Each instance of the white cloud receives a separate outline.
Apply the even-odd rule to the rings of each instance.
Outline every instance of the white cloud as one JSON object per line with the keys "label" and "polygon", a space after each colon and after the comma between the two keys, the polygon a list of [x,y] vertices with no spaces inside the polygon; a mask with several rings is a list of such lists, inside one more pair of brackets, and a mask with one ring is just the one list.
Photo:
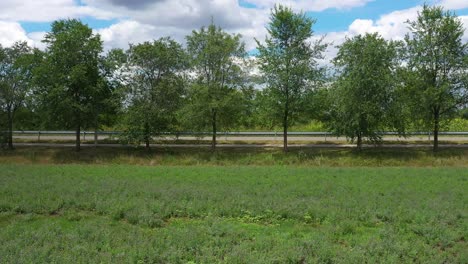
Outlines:
{"label": "white cloud", "polygon": [[465,30],[463,38],[464,42],[468,42],[468,16],[459,16],[459,18],[464,25]]}
{"label": "white cloud", "polygon": [[[420,5],[412,8],[396,11],[383,15],[378,20],[360,19],[354,20],[349,26],[347,31],[337,32],[331,32],[326,34],[325,41],[329,43],[334,43],[327,50],[325,54],[325,64],[330,64],[330,61],[336,56],[337,52],[336,46],[341,44],[345,41],[346,37],[350,38],[359,34],[372,33],[377,33],[387,40],[403,40],[405,36],[409,31],[407,23],[408,20],[413,21],[417,18],[419,12],[422,8]],[[468,41],[468,16],[459,16],[459,19],[464,23],[465,33],[463,38],[464,42]],[[454,3],[458,1],[450,1]]]}
{"label": "white cloud", "polygon": [[0,21],[0,45],[5,46],[3,47],[8,47],[12,46],[15,42],[20,41],[25,41],[32,47],[41,49],[45,49],[45,44],[41,42],[47,32],[36,32],[26,33],[26,32],[19,23],[15,22],[4,21]]}
{"label": "white cloud", "polygon": [[79,6],[76,1],[72,0],[0,0],[0,20],[18,21],[49,22],[57,19],[70,18],[70,17],[75,18],[85,16],[91,16],[97,18],[106,19],[114,17],[111,13],[102,9],[98,9],[90,6]]}
{"label": "white cloud", "polygon": [[395,11],[385,15],[381,16],[377,21],[369,20],[365,20],[357,19],[349,26],[348,30],[349,34],[354,35],[369,33],[379,33],[383,37],[387,39],[402,40],[408,31],[406,21],[413,20],[417,18],[418,10],[420,10],[420,6],[408,9],[399,11]]}
{"label": "white cloud", "polygon": [[[265,28],[269,15],[269,10],[257,9],[252,9],[241,7],[236,0],[199,0],[159,1],[148,3],[142,8],[143,3],[139,3],[135,8],[135,3],[123,5],[111,5],[109,1],[118,1],[116,0],[99,1],[95,0],[86,0],[88,4],[107,9],[122,17],[130,17],[117,24],[102,30],[97,31],[103,35],[103,40],[119,44],[119,47],[128,42],[135,43],[165,36],[170,36],[179,41],[184,42],[185,36],[190,34],[192,30],[196,30],[203,26],[209,25],[212,20],[215,24],[220,26],[229,33],[239,33],[243,35],[248,50],[254,49],[255,45],[254,38],[263,39],[267,33]],[[119,4],[125,2],[124,0],[118,0]],[[124,32],[130,30],[141,33],[126,32]],[[146,39],[141,36],[151,37]]]}
{"label": "white cloud", "polygon": [[183,42],[186,32],[178,28],[164,27],[159,27],[147,24],[145,24],[132,20],[125,20],[106,28],[101,29],[94,31],[100,35],[104,43],[104,49],[108,50],[112,48],[121,48],[126,49],[130,43],[135,44],[168,36],[180,42]]}
{"label": "white cloud", "polygon": [[272,8],[275,4],[280,3],[285,6],[289,6],[296,10],[311,11],[321,11],[332,8],[337,9],[347,9],[366,5],[369,1],[370,2],[374,0],[315,0],[285,0],[281,1],[273,0],[246,0],[245,2],[251,3],[260,8]]}
{"label": "white cloud", "polygon": [[129,21],[122,21],[107,28],[96,30],[96,33],[100,34],[105,46],[105,50],[112,48],[128,48],[129,42],[136,43],[142,42],[156,38],[154,31],[155,27],[150,25],[145,25],[135,21],[127,20]]}
{"label": "white cloud", "polygon": [[132,1],[127,1],[119,0],[120,6],[113,3],[117,0],[85,0],[86,3],[99,9],[109,10],[118,17],[129,18],[142,23],[160,26],[167,26],[185,28],[196,28],[210,23],[212,18],[216,23],[224,28],[238,28],[250,24],[251,20],[256,13],[256,10],[240,7],[237,0],[182,0],[174,1],[170,0],[154,1],[136,1],[139,2],[147,2],[143,8],[135,8],[135,3]]}
{"label": "white cloud", "polygon": [[468,8],[468,1],[464,0],[442,0],[435,3],[441,5],[445,8],[454,10]]}
{"label": "white cloud", "polygon": [[0,21],[0,44],[7,47],[12,45],[17,41],[27,41],[29,45],[33,45],[33,42],[27,35],[25,31],[18,22],[14,22]]}
{"label": "white cloud", "polygon": [[28,38],[32,41],[32,46],[39,49],[44,50],[46,49],[46,44],[42,42],[47,32],[32,32],[27,34]]}

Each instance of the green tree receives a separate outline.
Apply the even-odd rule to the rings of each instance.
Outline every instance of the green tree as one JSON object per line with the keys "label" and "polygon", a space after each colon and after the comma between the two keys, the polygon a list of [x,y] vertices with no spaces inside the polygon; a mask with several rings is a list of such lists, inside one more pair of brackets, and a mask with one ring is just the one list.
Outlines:
{"label": "green tree", "polygon": [[270,36],[266,38],[265,44],[262,44],[256,39],[259,51],[258,60],[267,85],[268,95],[272,97],[271,101],[273,105],[270,110],[274,111],[274,116],[280,118],[282,123],[284,139],[284,152],[288,150],[287,138],[288,132],[288,128],[305,108],[307,94],[317,87],[323,79],[323,69],[319,68],[317,60],[322,58],[322,52],[326,49],[327,45],[320,40],[313,43],[309,41],[313,34],[312,27],[316,21],[306,16],[304,13],[295,13],[289,8],[279,5],[273,9],[267,29]]}
{"label": "green tree", "polygon": [[[389,128],[398,127],[394,121],[396,115],[398,99],[396,90],[397,86],[395,78],[399,63],[398,49],[402,46],[398,42],[386,41],[376,33],[373,34],[359,35],[345,41],[339,48],[337,56],[333,61],[339,75],[330,93],[331,97],[331,119],[327,123],[329,128],[337,135],[344,135],[352,141],[356,141],[358,149],[361,149],[363,139],[365,138],[374,143],[381,142],[381,133]],[[398,131],[403,130],[399,127]]]}
{"label": "green tree", "polygon": [[94,127],[95,131],[95,144],[97,144],[97,132],[103,125],[110,126],[114,125],[119,117],[118,113],[121,111],[123,98],[124,98],[125,79],[122,78],[122,71],[127,60],[127,56],[122,49],[110,49],[105,55],[100,57],[99,65],[100,73],[100,77],[97,83],[97,89],[94,98],[95,103],[92,106],[92,110],[94,118],[91,127]]}
{"label": "green tree", "polygon": [[132,75],[130,82],[130,92],[128,95],[128,100],[130,104],[127,110],[126,123],[127,130],[126,135],[128,140],[135,143],[139,143],[144,142],[149,150],[151,137],[161,135],[162,131],[172,130],[176,122],[176,112],[181,107],[182,97],[185,92],[184,71],[187,65],[185,52],[179,43],[169,38],[163,38],[151,42],[147,42],[130,47],[129,54],[129,64]]}
{"label": "green tree", "polygon": [[444,11],[442,7],[430,7],[425,5],[416,20],[408,22],[411,33],[406,36],[406,40],[408,55],[408,61],[407,65],[408,73],[406,81],[408,96],[411,100],[411,105],[413,116],[422,121],[425,127],[432,127],[433,135],[433,150],[438,151],[438,138],[441,122],[449,120],[459,108],[465,106],[468,101],[467,85],[468,65],[468,44],[463,41],[464,28],[462,23],[453,12]]}
{"label": "green tree", "polygon": [[94,107],[103,97],[100,89],[104,87],[100,82],[102,78],[99,68],[100,53],[102,52],[102,42],[99,35],[94,34],[91,28],[76,19],[53,21],[51,32],[47,33],[43,41],[48,45],[42,65],[36,72],[38,75],[36,83],[40,85],[42,97],[42,107],[47,110],[51,122],[60,127],[75,129],[76,135],[76,151],[80,151],[80,137],[81,129],[94,126],[96,113]]}
{"label": "green tree", "polygon": [[246,54],[244,45],[241,41],[241,35],[231,35],[225,32],[220,28],[212,24],[207,28],[203,27],[198,31],[193,31],[191,35],[187,36],[187,47],[191,62],[191,65],[195,75],[194,80],[190,88],[189,95],[181,115],[185,121],[190,127],[198,130],[211,128],[212,134],[212,149],[215,150],[216,146],[216,134],[219,129],[227,129],[235,125],[239,118],[238,103],[242,96],[238,89],[245,83],[245,77],[242,67]]}
{"label": "green tree", "polygon": [[13,131],[15,115],[20,108],[25,106],[26,97],[30,94],[32,79],[32,68],[33,50],[28,46],[26,42],[16,42],[12,47],[2,48],[0,45],[0,111],[3,111],[7,119],[6,125],[7,129],[6,137],[9,149],[13,149],[13,138],[12,131]]}

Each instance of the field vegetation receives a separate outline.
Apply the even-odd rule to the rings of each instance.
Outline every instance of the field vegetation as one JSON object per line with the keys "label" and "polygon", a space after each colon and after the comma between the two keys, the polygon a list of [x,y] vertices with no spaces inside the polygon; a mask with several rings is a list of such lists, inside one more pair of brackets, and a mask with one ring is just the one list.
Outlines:
{"label": "field vegetation", "polygon": [[121,164],[155,166],[159,165],[180,166],[206,165],[211,166],[254,165],[262,166],[281,165],[332,167],[355,167],[359,166],[374,167],[402,166],[411,167],[433,167],[468,166],[468,150],[464,148],[444,148],[439,152],[435,154],[429,150],[429,146],[424,148],[367,148],[360,152],[349,148],[322,149],[318,148],[291,148],[290,153],[283,153],[277,148],[221,148],[214,153],[206,147],[194,148],[186,148],[182,146],[168,148],[162,147],[154,148],[150,151],[141,148],[127,147],[118,148],[106,147],[86,147],[79,153],[72,152],[69,148],[51,147],[19,147],[13,151],[0,151],[0,164],[82,164],[117,165]]}
{"label": "field vegetation", "polygon": [[0,168],[0,262],[120,262],[153,263],[405,263],[467,263],[467,238],[468,172],[465,167],[431,168],[389,167],[385,168],[321,168],[282,166],[165,166],[153,167],[86,165],[20,165],[2,164]]}

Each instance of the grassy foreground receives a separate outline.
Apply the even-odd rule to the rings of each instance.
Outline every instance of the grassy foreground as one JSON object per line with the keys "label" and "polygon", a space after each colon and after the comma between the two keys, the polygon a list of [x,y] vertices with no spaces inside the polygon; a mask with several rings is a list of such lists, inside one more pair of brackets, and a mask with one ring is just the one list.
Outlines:
{"label": "grassy foreground", "polygon": [[12,165],[2,164],[0,170],[0,262],[50,262],[69,263],[88,262],[179,263],[358,263],[468,263],[468,246],[466,240],[468,234],[467,209],[468,171],[465,167],[451,168],[320,168],[282,166],[234,166],[224,167],[210,166],[158,167],[83,165]]}

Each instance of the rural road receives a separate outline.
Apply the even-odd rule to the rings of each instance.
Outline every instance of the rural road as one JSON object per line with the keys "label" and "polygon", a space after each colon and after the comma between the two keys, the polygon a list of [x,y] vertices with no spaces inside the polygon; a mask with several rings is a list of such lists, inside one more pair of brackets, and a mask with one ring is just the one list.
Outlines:
{"label": "rural road", "polygon": [[[218,141],[247,142],[267,143],[274,142],[278,142],[278,144],[282,143],[283,138],[280,134],[279,136],[217,136]],[[321,142],[346,143],[347,141],[345,137],[323,136],[289,136],[287,140],[294,142]],[[425,141],[429,142],[432,137],[417,135],[419,136],[412,136],[405,138],[394,136],[385,136],[384,141],[399,141],[403,142],[408,141]],[[75,140],[75,135],[41,135],[39,140],[44,141],[50,140],[59,141],[70,141]],[[440,141],[467,142],[468,144],[468,136],[439,136]],[[181,136],[177,138],[184,141],[211,140],[211,137],[206,136],[199,138],[191,136]],[[38,141],[38,135],[14,135],[14,139],[17,139],[31,141]],[[88,135],[85,137],[82,136],[82,140],[94,140],[94,135]],[[175,137],[169,136],[161,139],[168,142],[174,141]],[[98,137],[101,140],[110,138],[107,136],[101,136]]]}
{"label": "rural road", "polygon": [[[281,148],[283,139],[281,135],[277,136],[224,136],[218,135],[218,148]],[[353,148],[357,145],[348,143],[345,137],[323,136],[289,136],[289,148]],[[75,135],[40,135],[40,141],[37,135],[14,135],[14,139],[21,141],[14,145],[19,146],[54,147],[74,147]],[[177,138],[185,143],[176,143],[174,136],[168,136],[160,140],[165,143],[152,144],[151,147],[156,148],[208,148],[212,146],[208,142],[212,139],[207,136],[199,138],[192,136],[181,136]],[[391,148],[420,148],[431,147],[431,137],[419,135],[405,138],[394,136],[384,136],[384,140],[391,143],[381,145],[378,147]],[[468,136],[452,136],[447,135],[438,137],[443,144],[438,145],[443,148],[468,148]],[[89,135],[82,137],[82,147],[96,147],[92,142],[95,135]],[[124,145],[116,143],[111,143],[107,144],[97,144],[98,147],[110,147],[114,148],[123,147],[135,147],[132,145]],[[109,136],[100,135],[99,140],[109,139]],[[376,147],[371,144],[366,144],[362,147],[369,148]]]}
{"label": "rural road", "polygon": [[[357,146],[354,144],[289,144],[288,148],[353,148]],[[216,148],[281,148],[282,144],[218,144]],[[71,143],[15,143],[15,146],[26,147],[57,147],[70,148],[75,147],[75,144]],[[208,148],[212,145],[206,144],[151,144],[151,148]],[[385,144],[378,146],[384,148],[428,148],[432,146],[429,144]],[[111,144],[98,144],[96,145],[83,143],[80,147],[109,147],[113,148],[130,147],[134,147],[133,145]],[[439,147],[444,148],[468,148],[468,144],[439,144]],[[371,148],[375,147],[374,145],[364,144],[362,148]]]}

